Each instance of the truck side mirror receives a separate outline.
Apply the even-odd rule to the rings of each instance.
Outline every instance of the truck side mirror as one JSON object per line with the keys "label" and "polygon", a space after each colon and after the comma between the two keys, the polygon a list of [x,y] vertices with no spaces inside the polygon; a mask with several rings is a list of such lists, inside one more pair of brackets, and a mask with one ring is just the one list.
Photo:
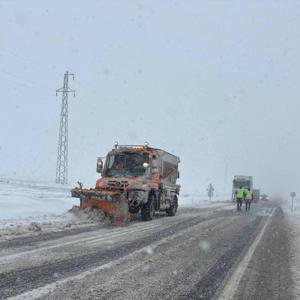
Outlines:
{"label": "truck side mirror", "polygon": [[96,172],[98,173],[102,173],[103,169],[103,162],[101,158],[99,158],[97,159]]}
{"label": "truck side mirror", "polygon": [[180,172],[178,170],[177,174],[177,178],[180,178]]}

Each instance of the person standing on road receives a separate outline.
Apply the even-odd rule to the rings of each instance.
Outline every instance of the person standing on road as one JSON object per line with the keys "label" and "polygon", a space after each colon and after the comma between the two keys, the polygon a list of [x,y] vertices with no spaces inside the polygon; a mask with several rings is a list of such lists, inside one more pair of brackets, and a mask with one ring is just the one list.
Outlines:
{"label": "person standing on road", "polygon": [[246,201],[247,189],[245,188],[243,188],[243,197],[241,207],[242,209],[242,205],[244,201],[246,204]]}
{"label": "person standing on road", "polygon": [[249,187],[248,190],[246,192],[245,202],[246,204],[246,211],[250,211],[251,201],[252,203],[253,197],[253,193],[250,189]]}
{"label": "person standing on road", "polygon": [[211,202],[211,200],[213,196],[214,188],[212,184],[210,183],[207,189],[209,199]]}
{"label": "person standing on road", "polygon": [[245,194],[245,190],[241,187],[240,187],[235,191],[235,195],[237,203],[237,211],[241,211],[242,202],[244,198]]}

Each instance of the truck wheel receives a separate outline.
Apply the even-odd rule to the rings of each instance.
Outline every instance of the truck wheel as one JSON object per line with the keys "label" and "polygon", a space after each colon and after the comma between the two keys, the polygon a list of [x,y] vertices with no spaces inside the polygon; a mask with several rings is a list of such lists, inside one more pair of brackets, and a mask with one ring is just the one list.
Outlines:
{"label": "truck wheel", "polygon": [[167,209],[166,212],[168,216],[175,216],[175,215],[177,211],[178,205],[178,201],[177,196],[174,196],[173,200],[171,204],[170,208]]}
{"label": "truck wheel", "polygon": [[141,209],[141,215],[143,220],[145,221],[149,221],[153,219],[155,208],[154,203],[155,205],[155,196],[152,194],[151,194],[148,199],[147,203],[144,204]]}
{"label": "truck wheel", "polygon": [[139,207],[136,208],[135,206],[134,208],[130,208],[129,211],[131,214],[138,214],[140,209]]}

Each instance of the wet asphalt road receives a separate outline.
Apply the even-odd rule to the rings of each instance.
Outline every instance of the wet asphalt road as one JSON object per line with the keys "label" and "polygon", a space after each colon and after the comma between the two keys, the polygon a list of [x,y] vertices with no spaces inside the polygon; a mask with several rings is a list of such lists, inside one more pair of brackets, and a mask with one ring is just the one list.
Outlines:
{"label": "wet asphalt road", "polygon": [[[0,243],[0,299],[12,298],[19,299],[218,299],[225,289],[232,299],[292,299],[292,294],[289,288],[291,279],[289,271],[289,244],[283,212],[276,203],[262,203],[254,205],[250,213],[236,213],[233,204],[225,203],[220,207],[200,209],[181,209],[175,217],[158,217],[150,222],[142,222],[138,220],[126,227],[96,226],[84,230],[80,229],[28,238],[20,238],[7,242]],[[261,238],[241,275],[239,284],[234,291],[229,284],[239,267],[249,248],[254,244],[260,234]]]}

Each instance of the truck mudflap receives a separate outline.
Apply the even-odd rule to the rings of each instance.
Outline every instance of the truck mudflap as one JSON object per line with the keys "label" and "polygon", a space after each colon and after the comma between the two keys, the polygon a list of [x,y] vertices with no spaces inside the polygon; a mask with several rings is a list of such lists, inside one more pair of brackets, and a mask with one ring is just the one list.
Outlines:
{"label": "truck mudflap", "polygon": [[117,225],[125,225],[130,222],[131,218],[131,214],[129,213],[128,202],[124,194],[124,193],[107,190],[86,189],[74,188],[71,192],[72,197],[80,198],[80,207],[84,209],[84,208],[91,207],[98,209],[104,212],[110,219],[112,224]]}

